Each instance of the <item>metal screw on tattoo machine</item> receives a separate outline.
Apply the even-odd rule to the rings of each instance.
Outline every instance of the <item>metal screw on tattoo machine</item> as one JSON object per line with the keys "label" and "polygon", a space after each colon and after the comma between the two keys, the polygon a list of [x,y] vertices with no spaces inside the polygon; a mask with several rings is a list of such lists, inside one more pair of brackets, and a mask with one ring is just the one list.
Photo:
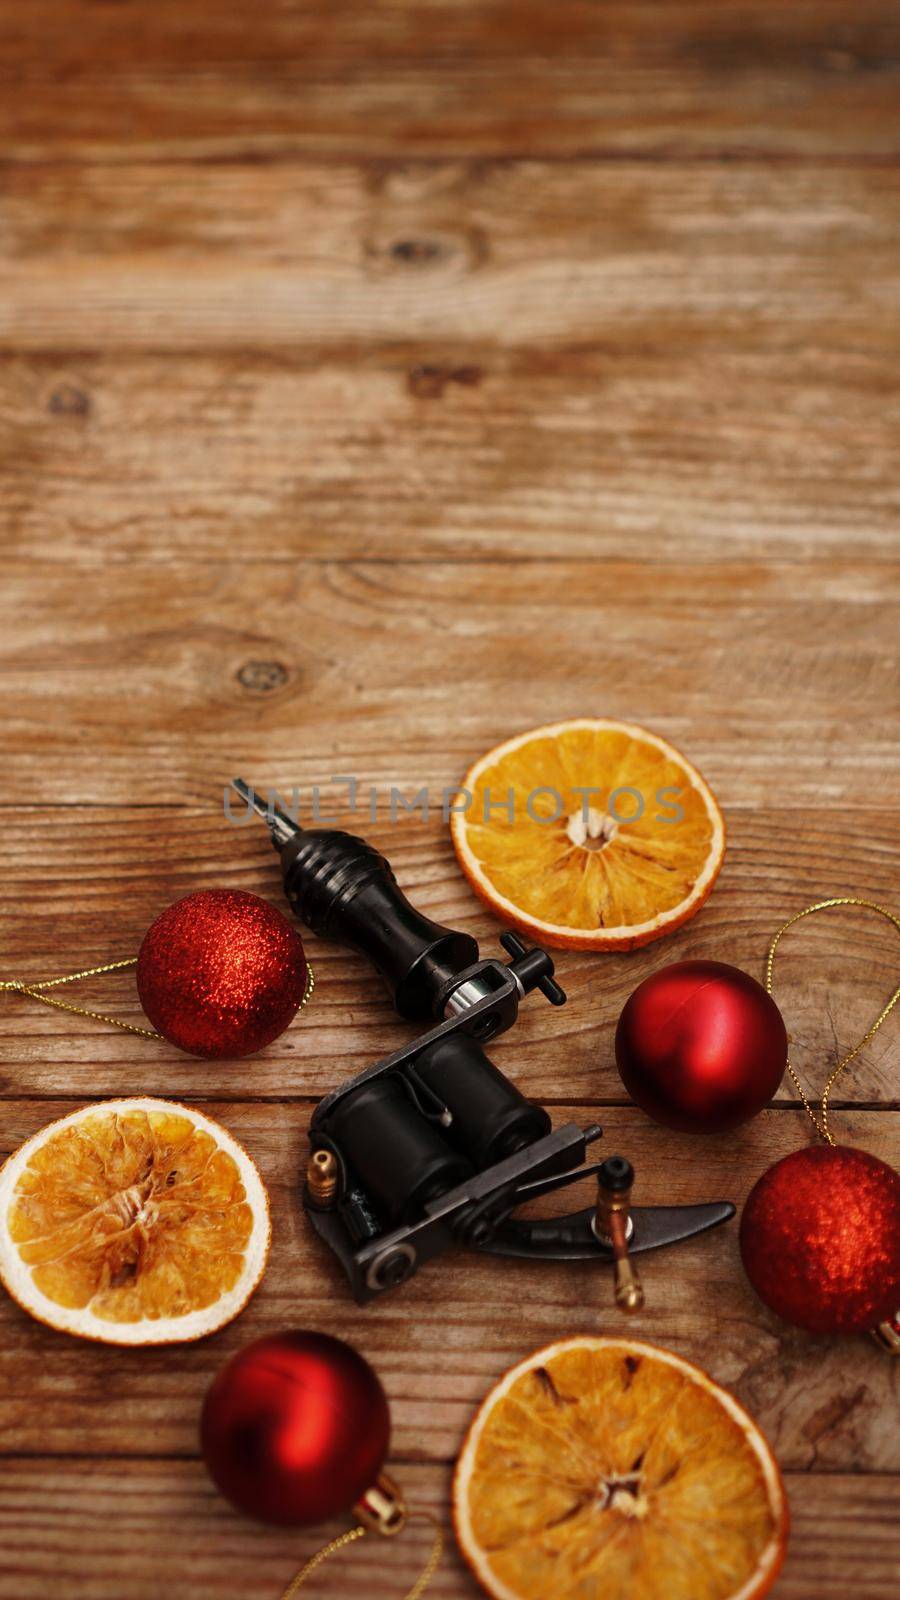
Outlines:
{"label": "metal screw on tattoo machine", "polygon": [[[341,1262],[360,1305],[405,1281],[423,1265],[454,1247],[527,1260],[590,1262],[615,1266],[615,1301],[626,1310],[638,1310],[644,1296],[630,1257],[692,1237],[734,1216],[734,1205],[723,1201],[691,1206],[643,1207],[630,1205],[634,1169],[621,1156],[586,1165],[586,1151],[603,1133],[597,1124],[552,1126],[547,1110],[528,1100],[485,1054],[485,1043],[513,1026],[523,997],[536,989],[554,1006],[566,1003],[547,951],[528,947],[512,932],[499,938],[510,960],[483,958],[473,937],[438,924],[415,909],[403,894],[385,857],[362,839],[336,829],[304,829],[238,778],[233,786],[266,822],[282,867],[285,893],[296,916],[319,937],[337,941],[364,954],[383,976],[400,1017],[426,1025],[424,1033],[327,1094],[314,1111],[309,1133],[312,1150],[304,1187],[304,1204],[315,1229]],[[597,1180],[597,1203],[582,1210],[544,1220],[517,1218],[516,1208],[588,1176]]]}

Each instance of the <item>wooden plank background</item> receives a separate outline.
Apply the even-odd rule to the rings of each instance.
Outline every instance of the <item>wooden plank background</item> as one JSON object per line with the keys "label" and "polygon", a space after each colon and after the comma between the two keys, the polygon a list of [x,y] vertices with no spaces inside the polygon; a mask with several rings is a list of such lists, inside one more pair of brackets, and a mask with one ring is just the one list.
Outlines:
{"label": "wooden plank background", "polygon": [[[635,1161],[646,1201],[743,1198],[764,1167],[807,1136],[791,1093],[735,1137],[699,1141],[662,1133],[626,1103],[612,1058],[620,1005],[640,979],[674,956],[711,955],[758,973],[773,928],[815,897],[853,892],[898,904],[897,630],[900,407],[900,16],[886,0],[279,0],[251,9],[234,0],[13,0],[0,17],[0,593],[2,973],[36,976],[133,952],[153,915],[187,889],[224,883],[279,897],[278,867],[260,830],[228,827],[221,796],[231,772],[290,789],[353,772],[366,789],[440,792],[490,743],[529,725],[574,714],[620,714],[662,730],[698,762],[727,810],[730,854],[709,906],[668,943],[623,957],[563,957],[564,1012],[530,1001],[496,1059],[561,1116],[596,1117]],[[405,1036],[361,962],[311,941],[319,988],[306,1018],[259,1058],[219,1066],[7,998],[0,1011],[4,1151],[87,1098],[145,1091],[195,1100],[232,1125],[257,1157],[273,1197],[275,1249],[263,1288],[237,1324],[196,1347],[145,1353],[81,1347],[0,1304],[0,1595],[11,1600],[275,1599],[319,1536],[265,1531],[234,1517],[208,1484],[196,1451],[198,1400],[224,1357],[260,1332],[301,1324],[350,1336],[377,1364],[392,1398],[395,1470],[422,1503],[445,1512],[450,1465],[475,1404],[498,1374],[538,1343],[577,1329],[620,1329],[604,1273],[448,1258],[377,1307],[358,1312],[304,1224],[296,1191],[314,1099]],[[883,1600],[900,1562],[897,1371],[869,1340],[810,1339],[769,1317],[742,1281],[734,1227],[644,1261],[648,1308],[630,1327],[703,1362],[752,1408],[786,1471],[795,1529],[777,1600]],[[896,980],[897,950],[886,924],[817,918],[785,950],[778,984],[799,1064],[814,1084],[875,1013]],[[340,816],[388,851],[413,899],[492,945],[500,928],[462,883],[440,816],[370,823]],[[835,1117],[842,1137],[897,1163],[900,1149],[896,1024],[888,1025],[849,1070]],[[389,1600],[413,1581],[429,1537],[421,1524],[391,1547],[358,1546],[308,1591]],[[128,979],[84,992],[124,1017],[139,1015]],[[432,1591],[443,1600],[475,1595],[451,1551]]]}

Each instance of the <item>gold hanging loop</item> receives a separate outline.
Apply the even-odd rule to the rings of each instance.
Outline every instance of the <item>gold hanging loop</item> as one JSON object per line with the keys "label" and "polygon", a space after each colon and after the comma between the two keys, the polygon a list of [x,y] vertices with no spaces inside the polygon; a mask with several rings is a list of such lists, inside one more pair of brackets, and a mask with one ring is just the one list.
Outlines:
{"label": "gold hanging loop", "polygon": [[[46,993],[48,989],[90,978],[135,967],[138,957],[131,957],[72,973],[43,980],[29,981],[12,979],[0,981],[0,990],[25,995],[44,1004],[66,1012],[113,1026],[134,1035],[152,1039],[162,1039],[162,1035],[155,1031],[99,1011],[62,1000]],[[299,1010],[306,1006],[313,993],[315,982],[312,966],[307,963],[307,979]]]}
{"label": "gold hanging loop", "polygon": [[[856,1057],[883,1024],[900,998],[900,986],[898,986],[869,1029],[854,1047],[844,1055],[829,1075],[821,1098],[821,1120],[813,1109],[790,1059],[786,1063],[788,1072],[798,1092],[803,1105],[819,1135],[830,1145],[836,1144],[828,1124],[828,1103],[831,1092],[845,1069]],[[772,994],[774,958],[780,940],[797,922],[817,912],[838,907],[861,907],[875,912],[888,920],[900,934],[900,918],[875,902],[856,897],[835,897],[814,904],[797,913],[780,928],[772,940],[767,955],[765,984],[768,994]]]}
{"label": "gold hanging loop", "polygon": [[[312,1573],[325,1561],[351,1544],[366,1536],[367,1530],[363,1525],[357,1525],[328,1543],[311,1557],[282,1594],[281,1600],[293,1600]],[[408,1513],[408,1519],[418,1518],[430,1522],[434,1529],[434,1538],[428,1559],[419,1577],[402,1600],[420,1600],[431,1583],[441,1559],[444,1546],[444,1535],[438,1519],[430,1512],[423,1509],[411,1509]]]}

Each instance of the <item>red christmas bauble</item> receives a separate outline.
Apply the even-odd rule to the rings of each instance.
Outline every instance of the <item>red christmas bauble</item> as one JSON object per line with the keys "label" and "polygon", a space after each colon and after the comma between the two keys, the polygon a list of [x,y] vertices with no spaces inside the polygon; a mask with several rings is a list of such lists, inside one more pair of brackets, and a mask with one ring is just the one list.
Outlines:
{"label": "red christmas bauble", "polygon": [[776,1092],[786,1068],[787,1036],[782,1017],[773,999],[752,977],[732,966],[713,961],[689,960],[668,965],[641,983],[628,1000],[619,1019],[615,1043],[616,1058],[622,1081],[633,1100],[655,1121],[682,1132],[716,1133],[736,1128],[757,1114]]}
{"label": "red christmas bauble", "polygon": [[900,1302],[900,1174],[876,1157],[854,1147],[818,1145],[799,1150],[777,1162],[758,1181],[746,1202],[740,1226],[740,1249],[747,1276],[760,1298],[784,1320],[813,1332],[837,1334],[865,1331],[893,1317]]}
{"label": "red christmas bauble", "polygon": [[280,912],[259,897],[240,890],[211,890],[192,893],[168,907],[152,924],[141,943],[137,965],[137,985],[141,1004],[153,1027],[171,1043],[196,1056],[208,1058],[241,1057],[263,1048],[283,1033],[302,1003],[307,981],[307,966],[301,938]]}
{"label": "red christmas bauble", "polygon": [[207,1467],[216,1485],[237,1509],[259,1520],[280,1525],[304,1526],[324,1521],[353,1506],[375,1482],[386,1458],[391,1431],[386,1395],[372,1367],[349,1344],[325,1334],[297,1331],[260,1339],[233,1357],[217,1375],[207,1394],[201,1419],[201,1445]]}

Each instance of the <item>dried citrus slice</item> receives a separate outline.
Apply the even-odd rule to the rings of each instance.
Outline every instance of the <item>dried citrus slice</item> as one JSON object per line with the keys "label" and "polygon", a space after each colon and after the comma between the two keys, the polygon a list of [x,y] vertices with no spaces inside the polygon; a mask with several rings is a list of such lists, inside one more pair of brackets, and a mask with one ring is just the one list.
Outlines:
{"label": "dried citrus slice", "polygon": [[784,1557],[788,1526],[787,1502],[778,1467],[765,1440],[749,1415],[701,1370],[669,1352],[632,1340],[582,1336],[544,1348],[510,1371],[484,1402],[465,1441],[454,1480],[454,1519],[459,1543],[478,1580],[495,1600],[703,1600],[755,1600],[770,1590]]}
{"label": "dried citrus slice", "polygon": [[116,1344],[144,1345],[196,1339],[222,1326],[239,1312],[263,1275],[270,1241],[269,1201],[258,1171],[245,1151],[224,1128],[195,1109],[164,1100],[136,1098],[90,1105],[42,1129],[9,1158],[0,1174],[0,1277],[10,1294],[35,1318],[68,1333]]}
{"label": "dried citrus slice", "polygon": [[638,726],[606,719],[578,719],[537,728],[499,745],[474,764],[462,783],[472,802],[459,795],[451,820],[452,837],[461,866],[476,892],[506,921],[547,944],[580,949],[627,949],[650,942],[686,922],[706,901],[720,869],[725,849],[724,821],[716,800],[698,771],[670,743]]}

